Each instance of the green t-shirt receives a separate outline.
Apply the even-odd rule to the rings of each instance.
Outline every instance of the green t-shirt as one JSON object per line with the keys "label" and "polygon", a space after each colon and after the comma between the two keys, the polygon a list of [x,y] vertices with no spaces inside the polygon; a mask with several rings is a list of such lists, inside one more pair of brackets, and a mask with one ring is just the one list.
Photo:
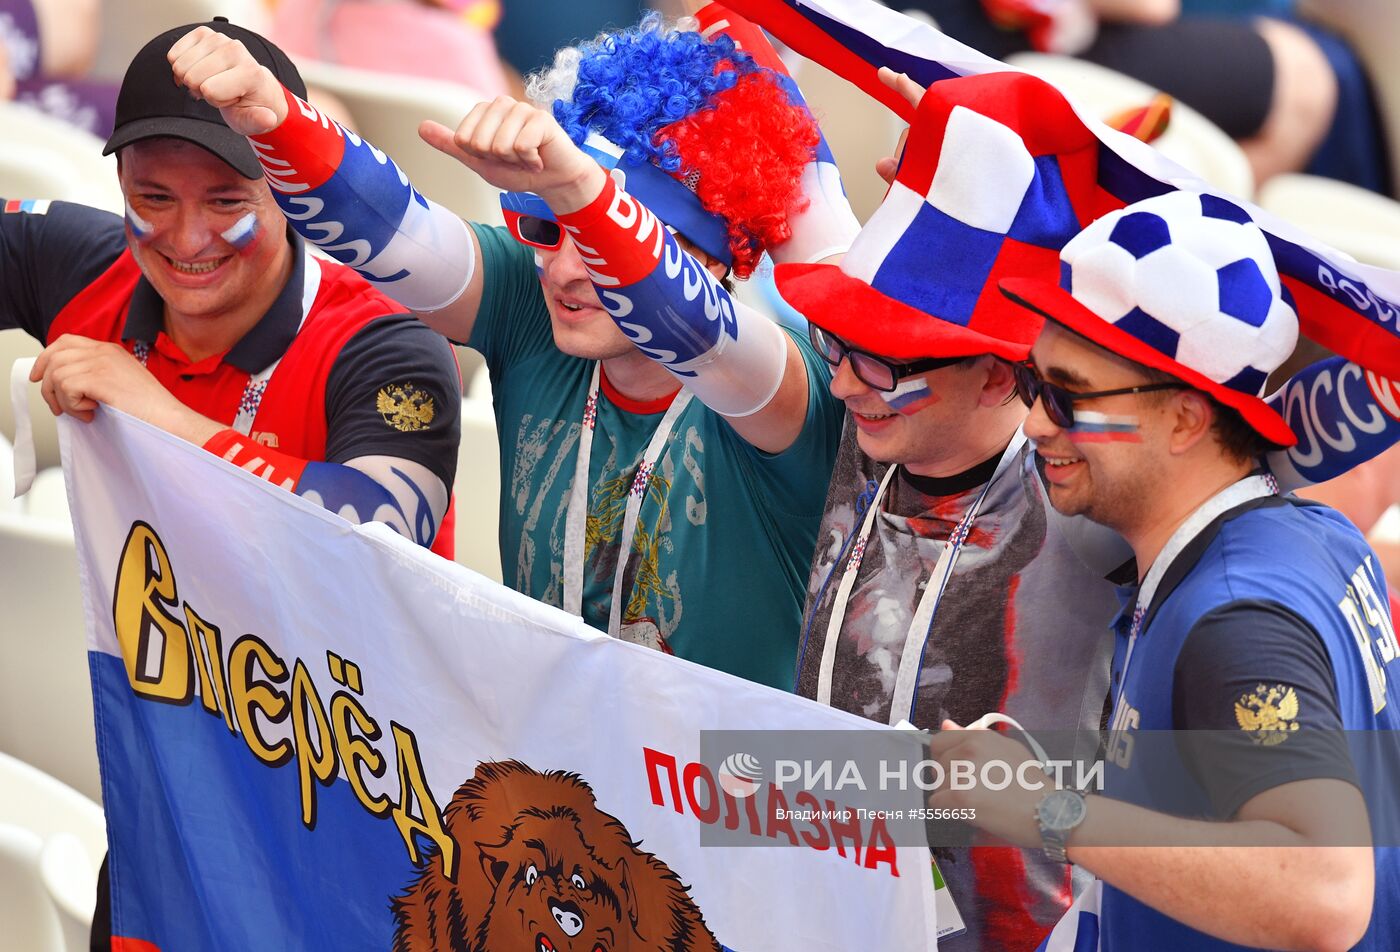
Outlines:
{"label": "green t-shirt", "polygon": [[[791,690],[806,584],[841,425],[842,407],[829,394],[827,366],[806,341],[793,335],[808,368],[810,399],[804,430],[792,447],[780,454],[766,454],[747,444],[722,417],[694,399],[681,413],[660,456],[641,509],[623,589],[622,636],[744,678]],[[504,582],[518,591],[557,607],[562,604],[566,515],[593,361],[564,354],[555,346],[531,251],[512,240],[505,230],[473,225],[485,262],[485,294],[468,344],[484,355],[490,376],[501,449],[500,541]],[[593,628],[607,629],[625,502],[636,468],[670,401],[636,405],[604,386],[599,398],[590,460],[582,616]]]}

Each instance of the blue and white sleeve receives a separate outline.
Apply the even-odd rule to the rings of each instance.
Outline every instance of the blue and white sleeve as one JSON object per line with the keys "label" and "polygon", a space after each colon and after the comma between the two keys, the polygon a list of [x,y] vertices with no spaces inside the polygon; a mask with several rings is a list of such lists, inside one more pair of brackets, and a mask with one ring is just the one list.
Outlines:
{"label": "blue and white sleeve", "polygon": [[412,310],[427,313],[449,306],[467,289],[474,271],[476,250],[469,227],[458,216],[421,195],[388,155],[317,111],[314,107],[287,91],[288,118],[274,130],[248,139],[259,159],[276,201],[293,228],[306,240],[353,269],[394,300]]}

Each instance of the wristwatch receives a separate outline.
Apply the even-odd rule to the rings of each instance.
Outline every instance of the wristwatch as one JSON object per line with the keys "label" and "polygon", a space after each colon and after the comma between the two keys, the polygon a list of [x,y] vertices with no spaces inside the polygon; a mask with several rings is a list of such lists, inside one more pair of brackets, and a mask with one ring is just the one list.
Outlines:
{"label": "wristwatch", "polygon": [[1087,811],[1086,799],[1082,794],[1073,790],[1058,790],[1046,794],[1037,804],[1034,814],[1041,834],[1044,852],[1052,860],[1058,863],[1069,863],[1066,854],[1067,839],[1071,832],[1084,821]]}

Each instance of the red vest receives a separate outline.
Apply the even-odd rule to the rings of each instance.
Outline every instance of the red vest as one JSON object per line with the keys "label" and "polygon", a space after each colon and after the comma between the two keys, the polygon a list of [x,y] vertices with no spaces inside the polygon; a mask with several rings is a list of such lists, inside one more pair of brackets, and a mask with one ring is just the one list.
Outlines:
{"label": "red vest", "polygon": [[[324,461],[327,433],[325,398],[327,381],[342,347],[373,319],[403,311],[402,307],[371,287],[345,266],[320,261],[321,283],[309,313],[264,390],[250,438],[292,456],[311,461]],[[232,426],[250,374],[214,355],[192,363],[162,331],[147,354],[146,367],[182,403],[214,421]],[[49,329],[48,342],[70,333],[97,340],[121,343],[132,296],[142,274],[128,249],[98,279],[77,294],[54,319]],[[453,557],[455,512],[450,504],[431,549],[449,559]],[[123,344],[134,352],[134,341]]]}

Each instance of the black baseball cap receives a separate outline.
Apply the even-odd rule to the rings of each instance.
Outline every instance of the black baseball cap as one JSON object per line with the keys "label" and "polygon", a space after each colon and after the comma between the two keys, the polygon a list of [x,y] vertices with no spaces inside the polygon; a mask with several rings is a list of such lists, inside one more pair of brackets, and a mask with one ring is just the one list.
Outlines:
{"label": "black baseball cap", "polygon": [[173,137],[192,142],[221,159],[246,178],[260,178],[263,172],[247,139],[227,127],[218,110],[203,101],[194,99],[186,88],[175,83],[167,53],[178,40],[201,25],[240,41],[258,63],[267,67],[281,83],[299,97],[306,98],[306,86],[293,63],[281,50],[259,34],[230,23],[218,16],[205,24],[191,24],[166,31],[145,45],[133,59],[123,79],[116,105],[115,128],[103,151],[104,156],[137,141],[158,137]]}

